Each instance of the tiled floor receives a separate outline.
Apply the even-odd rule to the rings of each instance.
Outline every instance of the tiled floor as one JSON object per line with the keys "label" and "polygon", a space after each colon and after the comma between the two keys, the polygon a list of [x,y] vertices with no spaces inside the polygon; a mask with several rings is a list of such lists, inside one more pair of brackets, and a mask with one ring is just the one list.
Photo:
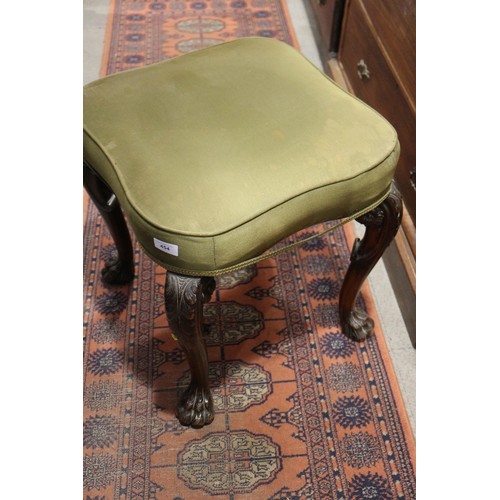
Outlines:
{"label": "tiled floor", "polygon": [[[412,347],[408,334],[383,263],[381,261],[370,274],[369,281],[399,382],[411,423],[415,433],[415,378],[416,350]],[[108,0],[84,0],[84,38],[83,42],[84,52],[83,56],[84,64],[83,73],[85,84],[98,78],[102,54],[104,34],[109,6]],[[309,19],[304,2],[310,0],[287,0],[290,16],[302,53],[321,69],[322,65],[315,41],[315,23]],[[363,231],[363,226],[358,225],[356,230]]]}

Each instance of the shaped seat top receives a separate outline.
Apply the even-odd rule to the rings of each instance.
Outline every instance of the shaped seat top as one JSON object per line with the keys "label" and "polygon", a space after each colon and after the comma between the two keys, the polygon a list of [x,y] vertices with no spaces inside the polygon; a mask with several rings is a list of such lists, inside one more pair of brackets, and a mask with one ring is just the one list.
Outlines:
{"label": "shaped seat top", "polygon": [[[245,38],[215,46],[152,65],[108,76],[86,85],[84,89],[84,159],[114,191],[139,240],[149,255],[160,264],[179,270],[219,270],[261,253],[284,237],[312,224],[349,215],[383,198],[389,189],[399,154],[397,135],[392,126],[375,111],[339,87],[289,45],[266,38]],[[160,248],[156,241],[166,242],[177,248],[177,256]]]}

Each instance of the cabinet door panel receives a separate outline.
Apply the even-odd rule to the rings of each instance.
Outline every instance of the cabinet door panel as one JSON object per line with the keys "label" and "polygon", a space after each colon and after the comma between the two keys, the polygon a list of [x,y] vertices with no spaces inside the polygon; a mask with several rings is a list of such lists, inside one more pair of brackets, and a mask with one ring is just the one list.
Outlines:
{"label": "cabinet door panel", "polygon": [[387,59],[395,62],[397,66],[397,71],[400,82],[403,82],[404,89],[408,94],[408,98],[415,108],[416,96],[416,88],[415,84],[416,70],[416,5],[415,0],[400,0],[396,1],[388,0],[362,0],[362,6],[375,29],[383,38],[383,45],[387,55]]}

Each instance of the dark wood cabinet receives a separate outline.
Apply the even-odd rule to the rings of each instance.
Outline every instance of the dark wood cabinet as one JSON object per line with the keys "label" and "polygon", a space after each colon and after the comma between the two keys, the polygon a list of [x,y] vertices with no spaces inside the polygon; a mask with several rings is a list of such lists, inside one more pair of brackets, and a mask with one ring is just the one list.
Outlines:
{"label": "dark wood cabinet", "polygon": [[340,67],[351,91],[378,111],[390,121],[397,130],[401,145],[401,154],[396,175],[396,180],[413,223],[416,224],[416,94],[415,79],[416,75],[415,0],[348,0],[345,6],[338,57]]}

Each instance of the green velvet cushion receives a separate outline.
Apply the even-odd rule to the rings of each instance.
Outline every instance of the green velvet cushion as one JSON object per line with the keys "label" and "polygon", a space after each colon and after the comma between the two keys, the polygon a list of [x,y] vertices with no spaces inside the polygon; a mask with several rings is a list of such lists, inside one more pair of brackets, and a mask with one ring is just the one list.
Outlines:
{"label": "green velvet cushion", "polygon": [[[84,158],[113,189],[144,250],[157,262],[174,269],[216,271],[260,254],[282,238],[315,223],[350,215],[382,198],[389,190],[399,154],[397,135],[392,126],[375,111],[336,85],[295,50],[284,43],[264,38],[245,38],[212,47],[149,66],[112,75],[88,84],[84,89]],[[158,241],[170,244],[170,254],[161,250]]]}

